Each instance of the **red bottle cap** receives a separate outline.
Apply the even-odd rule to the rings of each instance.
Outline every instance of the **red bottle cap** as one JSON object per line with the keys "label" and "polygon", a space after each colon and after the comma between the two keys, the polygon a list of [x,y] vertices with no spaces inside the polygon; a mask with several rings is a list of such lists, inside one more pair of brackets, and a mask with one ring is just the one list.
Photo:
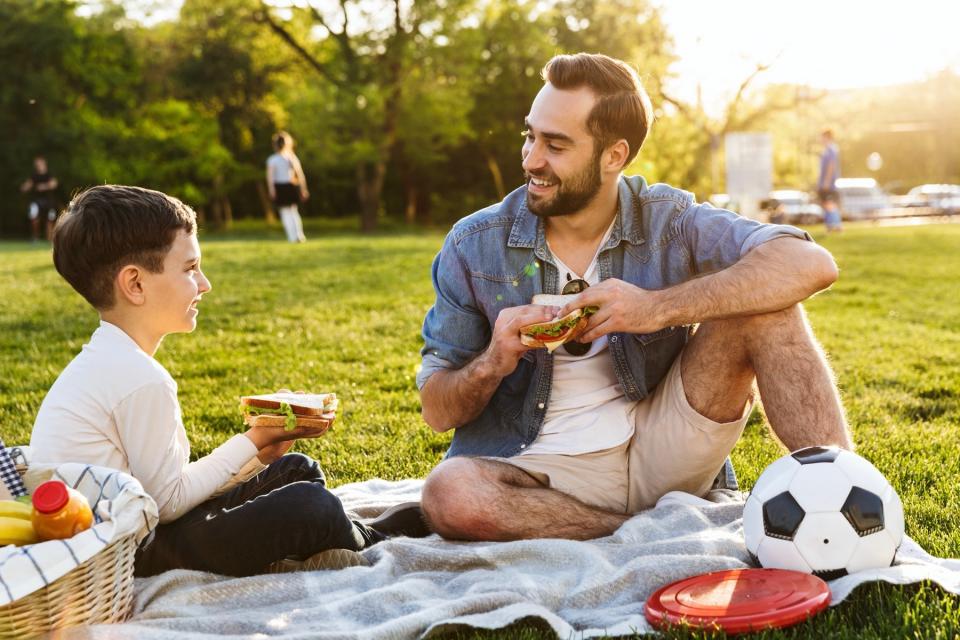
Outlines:
{"label": "red bottle cap", "polygon": [[63,508],[69,500],[69,495],[67,486],[61,481],[57,480],[53,480],[42,483],[38,486],[32,495],[32,501],[34,509],[39,512],[45,514],[53,513]]}

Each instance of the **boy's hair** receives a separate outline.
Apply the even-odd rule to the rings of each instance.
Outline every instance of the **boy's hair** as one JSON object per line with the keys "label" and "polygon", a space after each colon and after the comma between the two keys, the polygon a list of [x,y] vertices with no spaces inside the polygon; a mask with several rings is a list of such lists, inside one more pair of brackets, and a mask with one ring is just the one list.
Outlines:
{"label": "boy's hair", "polygon": [[600,54],[577,53],[573,55],[557,55],[546,64],[541,73],[542,78],[558,89],[575,89],[585,86],[589,88],[599,97],[587,118],[587,128],[596,140],[596,153],[620,139],[625,139],[630,147],[625,166],[635,158],[645,140],[652,121],[653,114],[650,100],[635,70],[625,62]]}
{"label": "boy's hair", "polygon": [[157,191],[132,186],[104,185],[90,188],[74,197],[56,225],[53,237],[53,256],[55,267],[62,277],[97,310],[108,310],[114,306],[114,279],[123,265],[134,264],[154,273],[162,273],[164,259],[180,229],[192,234],[196,232],[196,214],[192,209],[177,199]]}

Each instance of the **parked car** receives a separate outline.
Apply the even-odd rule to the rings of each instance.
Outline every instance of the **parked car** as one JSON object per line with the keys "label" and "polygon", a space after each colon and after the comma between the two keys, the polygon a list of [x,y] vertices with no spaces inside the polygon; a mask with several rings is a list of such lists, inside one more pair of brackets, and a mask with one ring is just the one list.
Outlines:
{"label": "parked car", "polygon": [[776,190],[771,192],[766,200],[761,204],[761,208],[768,212],[770,222],[780,224],[817,224],[824,222],[824,213],[822,208],[817,204],[811,201],[810,195],[806,192],[798,190]]}
{"label": "parked car", "polygon": [[879,187],[873,178],[841,178],[836,181],[835,186],[839,196],[841,213],[844,218],[851,219],[858,219],[874,217],[892,207],[892,201],[889,195]]}
{"label": "parked car", "polygon": [[960,185],[946,184],[924,184],[911,189],[905,198],[907,207],[928,207],[939,210],[940,212],[953,214],[960,212]]}

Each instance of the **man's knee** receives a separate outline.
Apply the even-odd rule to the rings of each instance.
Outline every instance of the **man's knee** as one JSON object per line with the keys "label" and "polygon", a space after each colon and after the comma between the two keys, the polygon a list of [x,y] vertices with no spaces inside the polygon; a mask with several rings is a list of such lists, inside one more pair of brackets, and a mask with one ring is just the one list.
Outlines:
{"label": "man's knee", "polygon": [[481,462],[470,458],[454,457],[441,462],[427,477],[422,491],[421,506],[425,517],[431,529],[445,537],[462,539],[477,527],[481,510],[478,508],[483,499],[484,474]]}
{"label": "man's knee", "polygon": [[738,334],[749,338],[759,333],[771,331],[783,331],[792,329],[806,324],[806,318],[802,305],[798,303],[783,309],[779,310],[705,322],[701,326],[727,334]]}
{"label": "man's knee", "polygon": [[707,322],[698,327],[697,334],[701,334],[700,338],[711,343],[729,356],[735,355],[739,351],[746,361],[759,351],[768,349],[771,345],[784,344],[809,336],[809,326],[802,305],[795,304],[781,310]]}

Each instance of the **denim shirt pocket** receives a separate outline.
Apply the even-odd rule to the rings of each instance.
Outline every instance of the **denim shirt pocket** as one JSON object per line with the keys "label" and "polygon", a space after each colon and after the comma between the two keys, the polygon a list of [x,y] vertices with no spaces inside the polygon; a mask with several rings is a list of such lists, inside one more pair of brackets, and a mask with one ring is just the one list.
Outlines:
{"label": "denim shirt pocket", "polygon": [[666,374],[686,343],[690,329],[684,325],[675,327],[667,327],[652,333],[644,334],[634,334],[634,339],[644,353],[644,382],[648,392],[653,390]]}
{"label": "denim shirt pocket", "polygon": [[497,274],[478,272],[471,272],[471,283],[477,305],[488,318],[492,326],[501,310],[512,307],[525,305],[530,303],[539,283],[539,267],[534,267],[531,262],[531,267],[524,267],[516,273]]}

